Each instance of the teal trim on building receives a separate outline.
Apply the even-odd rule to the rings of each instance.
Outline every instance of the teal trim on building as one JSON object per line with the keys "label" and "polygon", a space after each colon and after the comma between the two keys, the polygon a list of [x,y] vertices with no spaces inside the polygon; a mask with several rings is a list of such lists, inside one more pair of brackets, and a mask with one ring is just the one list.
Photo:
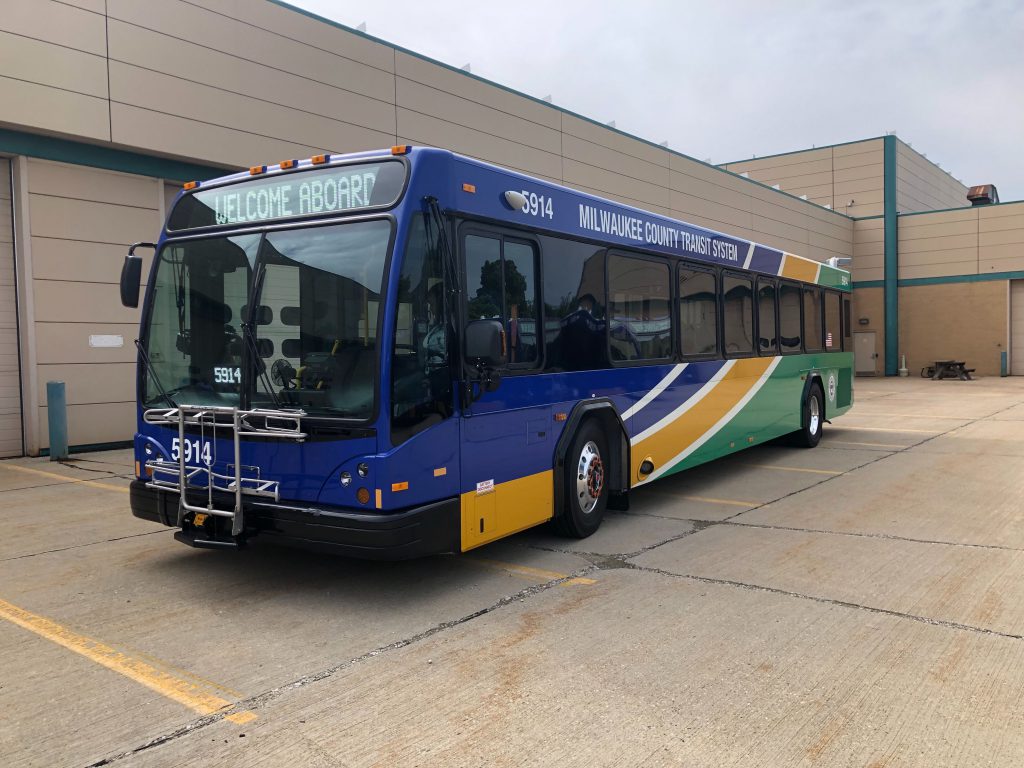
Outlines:
{"label": "teal trim on building", "polygon": [[224,174],[227,167],[215,167],[161,158],[103,146],[0,128],[0,153],[19,155],[153,177],[184,181],[210,179]]}
{"label": "teal trim on building", "polygon": [[[1007,271],[988,273],[939,276],[933,277],[898,279],[897,284],[899,288],[908,287],[960,283],[969,283],[1005,280],[1024,279],[1024,271]],[[853,289],[885,287],[885,280],[873,280],[869,281],[858,281],[853,283]]]}
{"label": "teal trim on building", "polygon": [[872,280],[868,281],[857,281],[853,282],[852,286],[854,290],[862,288],[873,288],[884,287],[885,284],[883,280]]}
{"label": "teal trim on building", "polygon": [[897,376],[899,367],[898,273],[898,224],[897,197],[897,151],[896,136],[886,135],[883,142],[884,210],[884,318],[885,338],[884,371],[886,376]]}

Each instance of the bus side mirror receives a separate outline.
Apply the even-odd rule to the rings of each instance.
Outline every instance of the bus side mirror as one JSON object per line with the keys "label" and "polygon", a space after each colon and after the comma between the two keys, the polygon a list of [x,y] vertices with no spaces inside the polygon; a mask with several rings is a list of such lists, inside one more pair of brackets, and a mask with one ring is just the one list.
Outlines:
{"label": "bus side mirror", "polygon": [[124,307],[138,308],[142,270],[142,258],[135,255],[136,248],[141,247],[156,249],[156,243],[138,242],[131,245],[122,267],[120,282],[120,297]]}
{"label": "bus side mirror", "polygon": [[142,257],[127,254],[122,268],[120,282],[120,291],[121,301],[124,306],[134,308],[138,307],[142,266]]}
{"label": "bus side mirror", "polygon": [[506,350],[505,335],[503,324],[497,320],[484,320],[471,320],[466,327],[465,342],[466,357],[469,362],[483,368],[495,368],[503,366],[506,362]]}

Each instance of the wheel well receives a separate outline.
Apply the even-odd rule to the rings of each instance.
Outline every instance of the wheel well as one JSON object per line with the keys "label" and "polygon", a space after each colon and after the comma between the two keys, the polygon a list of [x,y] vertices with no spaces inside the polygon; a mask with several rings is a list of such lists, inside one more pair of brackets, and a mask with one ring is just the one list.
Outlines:
{"label": "wheel well", "polygon": [[602,398],[577,403],[568,419],[556,446],[554,461],[554,517],[561,515],[565,493],[564,484],[564,470],[567,453],[576,434],[585,422],[596,421],[607,438],[609,451],[608,464],[608,481],[609,491],[623,493],[629,489],[630,446],[628,436],[624,426],[613,403],[609,400]]}

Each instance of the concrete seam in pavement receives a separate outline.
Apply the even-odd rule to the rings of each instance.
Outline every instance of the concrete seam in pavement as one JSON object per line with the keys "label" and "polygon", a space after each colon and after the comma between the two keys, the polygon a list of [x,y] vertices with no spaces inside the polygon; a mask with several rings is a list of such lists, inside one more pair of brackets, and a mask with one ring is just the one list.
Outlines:
{"label": "concrete seam in pavement", "polygon": [[[493,604],[459,618],[438,624],[414,635],[377,648],[319,672],[310,674],[235,703],[233,711],[253,711],[275,699],[283,693],[307,686],[329,678],[342,671],[383,654],[409,646],[493,612],[504,607],[600,569],[593,565],[577,570],[560,578],[527,587],[511,595],[504,596]],[[98,768],[109,765],[149,749],[159,746],[223,720],[226,713],[216,713],[196,719],[130,750],[88,764],[85,768]]]}
{"label": "concrete seam in pavement", "polygon": [[29,558],[33,557],[103,544],[157,534],[167,533],[167,529],[163,529],[122,536],[91,542],[63,547],[5,558],[0,558],[0,563]]}
{"label": "concrete seam in pavement", "polygon": [[801,599],[823,604],[831,605],[901,618],[935,626],[1016,640],[1023,640],[1024,636],[966,624],[905,613],[889,609],[874,607],[852,602],[815,596],[772,587],[732,580],[676,573],[653,567],[630,564],[634,569],[676,578],[711,584],[730,586],[748,590],[764,592]]}

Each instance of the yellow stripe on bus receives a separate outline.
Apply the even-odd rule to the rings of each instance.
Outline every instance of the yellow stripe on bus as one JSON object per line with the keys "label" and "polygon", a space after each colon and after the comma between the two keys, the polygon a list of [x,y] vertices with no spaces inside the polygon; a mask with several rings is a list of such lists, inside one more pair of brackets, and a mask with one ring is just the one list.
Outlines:
{"label": "yellow stripe on bus", "polygon": [[784,277],[811,283],[815,283],[817,279],[820,266],[818,262],[807,260],[789,253],[785,254],[781,272],[780,274]]}

